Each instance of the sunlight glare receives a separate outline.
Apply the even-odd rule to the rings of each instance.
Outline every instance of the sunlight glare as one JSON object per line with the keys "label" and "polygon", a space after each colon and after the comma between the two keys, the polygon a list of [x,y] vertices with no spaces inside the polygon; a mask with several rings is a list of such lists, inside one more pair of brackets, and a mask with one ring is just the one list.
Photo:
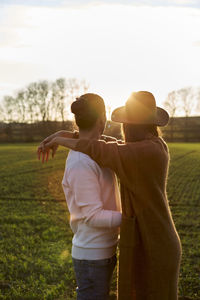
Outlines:
{"label": "sunlight glare", "polygon": [[132,91],[147,90],[153,93],[156,98],[157,104],[161,106],[169,91],[189,85],[199,85],[199,46],[200,37],[198,29],[200,25],[199,10],[190,8],[158,7],[139,6],[118,4],[114,5],[100,3],[97,5],[92,5],[76,7],[62,6],[64,7],[11,6],[7,7],[5,13],[7,20],[0,23],[3,33],[3,42],[0,48],[0,77],[1,85],[24,85],[34,80],[46,79],[51,80],[61,77],[72,77],[84,79],[89,83],[91,92],[95,92],[102,96],[107,104],[112,109],[124,105]]}

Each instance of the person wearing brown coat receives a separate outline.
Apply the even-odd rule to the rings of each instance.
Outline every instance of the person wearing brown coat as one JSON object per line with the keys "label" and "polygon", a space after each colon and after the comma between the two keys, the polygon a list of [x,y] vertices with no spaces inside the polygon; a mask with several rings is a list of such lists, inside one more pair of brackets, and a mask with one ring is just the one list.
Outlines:
{"label": "person wearing brown coat", "polygon": [[101,166],[110,168],[116,173],[120,180],[122,208],[122,223],[120,231],[118,297],[119,300],[178,300],[178,282],[181,254],[181,243],[174,224],[167,199],[166,189],[169,160],[169,154],[167,145],[162,138],[158,136],[157,126],[164,126],[167,124],[169,117],[166,111],[156,106],[155,98],[151,93],[141,91],[132,94],[124,107],[117,108],[112,114],[112,120],[118,122],[123,123],[123,127],[125,136],[125,143],[110,142],[91,140],[76,140],[57,137],[45,146],[47,150],[58,145],[62,145],[87,154]]}

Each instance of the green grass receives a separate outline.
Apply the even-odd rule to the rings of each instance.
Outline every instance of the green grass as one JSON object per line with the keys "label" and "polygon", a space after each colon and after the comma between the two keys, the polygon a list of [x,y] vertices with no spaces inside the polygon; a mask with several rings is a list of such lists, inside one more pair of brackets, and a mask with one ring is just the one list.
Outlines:
{"label": "green grass", "polygon": [[182,242],[183,252],[179,287],[180,295],[190,297],[187,299],[200,299],[200,221],[200,148],[200,144],[170,144],[171,162],[168,183],[168,197],[172,212],[173,217]]}
{"label": "green grass", "polygon": [[[61,148],[54,159],[42,165],[36,158],[36,144],[17,144],[15,145],[0,145],[0,163],[1,167],[0,178],[0,299],[17,299],[21,300],[28,299],[44,299],[71,300],[76,298],[75,291],[76,287],[70,252],[72,234],[68,222],[68,213],[61,185],[67,154],[67,150]],[[200,299],[200,222],[200,144],[170,144],[171,161],[168,184],[168,195],[173,217],[182,242],[183,252],[179,287],[181,299]],[[115,300],[116,275],[112,285],[112,295]]]}

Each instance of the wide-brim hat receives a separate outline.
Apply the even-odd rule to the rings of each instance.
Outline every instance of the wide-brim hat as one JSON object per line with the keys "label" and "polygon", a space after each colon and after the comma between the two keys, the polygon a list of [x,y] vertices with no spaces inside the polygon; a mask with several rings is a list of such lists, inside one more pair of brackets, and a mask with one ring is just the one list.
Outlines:
{"label": "wide-brim hat", "polygon": [[156,101],[152,93],[145,91],[141,91],[137,92],[133,92],[126,102],[125,106],[120,107],[115,109],[112,113],[111,120],[115,122],[133,124],[142,124],[140,125],[150,124],[158,126],[166,126],[169,120],[169,115],[166,110],[156,106]]}

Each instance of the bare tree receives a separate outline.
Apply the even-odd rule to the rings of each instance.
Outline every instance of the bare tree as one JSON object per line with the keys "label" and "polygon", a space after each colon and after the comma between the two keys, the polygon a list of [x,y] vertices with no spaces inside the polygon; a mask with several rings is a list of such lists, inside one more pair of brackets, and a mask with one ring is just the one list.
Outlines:
{"label": "bare tree", "polygon": [[4,118],[4,110],[2,105],[0,105],[0,122],[3,122]]}
{"label": "bare tree", "polygon": [[18,92],[16,98],[16,107],[18,114],[18,121],[24,123],[26,120],[27,102],[27,98],[26,96],[27,94],[25,90],[22,90]]}
{"label": "bare tree", "polygon": [[181,106],[183,111],[185,115],[185,117],[189,117],[191,114],[192,110],[194,106],[194,102],[193,101],[194,95],[192,87],[185,87],[187,88],[183,88],[177,91],[177,94],[180,100]]}
{"label": "bare tree", "polygon": [[16,107],[16,103],[15,98],[14,98],[11,96],[5,96],[3,99],[3,105],[4,109],[5,121],[10,122],[16,121],[17,119]]}
{"label": "bare tree", "polygon": [[199,114],[200,110],[200,87],[198,87],[197,86],[195,95],[196,101],[196,110]]}
{"label": "bare tree", "polygon": [[26,88],[18,92],[15,98],[10,96],[4,96],[3,106],[5,118],[5,121],[10,122],[14,121],[25,122],[46,121],[50,120],[54,120],[61,119],[64,123],[69,113],[69,107],[72,101],[82,93],[86,93],[88,86],[85,81],[79,81],[74,78],[67,79],[63,78],[58,78],[55,82],[51,83],[45,80],[37,82],[30,83]]}
{"label": "bare tree", "polygon": [[174,118],[176,115],[176,114],[180,107],[179,99],[177,93],[177,91],[173,91],[169,93],[166,99],[163,104],[166,109],[168,112],[170,116],[170,124],[169,122],[170,128],[170,133],[171,141],[173,141],[174,137]]}
{"label": "bare tree", "polygon": [[72,102],[75,101],[76,98],[81,96],[81,94],[83,94],[87,92],[89,88],[89,86],[86,82],[85,80],[79,81],[75,78],[70,78],[66,80],[67,94],[67,105],[68,109],[70,109]]}
{"label": "bare tree", "polygon": [[38,83],[34,82],[30,84],[29,84],[26,90],[27,96],[27,104],[28,118],[31,123],[33,123],[35,120],[36,115],[37,117],[39,116],[39,112],[37,108],[37,84]]}
{"label": "bare tree", "polygon": [[40,82],[35,82],[28,85],[26,92],[26,97],[28,108],[29,118],[31,122],[31,123],[37,120],[47,121],[49,118],[49,113],[50,99],[49,95],[50,91],[50,86],[48,82],[49,81],[38,81]]}
{"label": "bare tree", "polygon": [[183,88],[177,91],[177,93],[179,97],[181,103],[182,109],[185,115],[185,140],[187,143],[188,139],[188,117],[191,115],[193,107],[194,107],[194,97],[193,88],[191,87],[185,87],[187,88]]}
{"label": "bare tree", "polygon": [[41,81],[37,83],[37,95],[36,100],[37,98],[37,104],[40,112],[41,118],[43,122],[48,120],[49,118],[49,96],[49,83],[46,81]]}
{"label": "bare tree", "polygon": [[58,78],[52,85],[52,96],[51,98],[52,106],[54,109],[55,120],[56,118],[57,120],[57,116],[61,117],[61,118],[64,123],[66,111],[66,80],[63,78]]}
{"label": "bare tree", "polygon": [[68,116],[70,112],[71,103],[78,97],[82,94],[87,92],[89,86],[84,80],[80,81],[75,78],[63,79],[65,78],[58,78],[52,85],[52,98],[51,96],[52,103],[52,107],[54,107],[54,114],[57,120],[57,115],[64,122]]}
{"label": "bare tree", "polygon": [[177,91],[173,91],[169,93],[166,99],[163,104],[164,104],[164,106],[168,112],[171,118],[174,118],[179,108],[179,103],[178,98]]}

